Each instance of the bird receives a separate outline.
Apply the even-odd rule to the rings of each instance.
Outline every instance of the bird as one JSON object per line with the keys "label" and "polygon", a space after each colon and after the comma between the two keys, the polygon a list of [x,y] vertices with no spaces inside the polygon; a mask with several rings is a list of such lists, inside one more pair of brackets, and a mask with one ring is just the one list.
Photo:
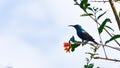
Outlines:
{"label": "bird", "polygon": [[76,30],[78,37],[81,38],[82,42],[86,41],[86,43],[90,41],[98,45],[98,44],[91,35],[86,32],[80,25],[76,24],[77,25],[68,25],[74,27]]}

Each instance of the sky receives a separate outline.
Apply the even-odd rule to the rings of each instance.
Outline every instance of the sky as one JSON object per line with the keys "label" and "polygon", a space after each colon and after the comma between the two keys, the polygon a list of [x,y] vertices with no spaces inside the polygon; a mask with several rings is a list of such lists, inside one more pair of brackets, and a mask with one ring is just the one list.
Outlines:
{"label": "sky", "polygon": [[[80,17],[80,14],[85,13],[77,6],[75,6],[73,1],[71,0],[15,0],[0,0],[0,66],[1,68],[5,68],[8,66],[10,66],[14,68],[79,68],[77,67],[82,68],[85,63],[85,56],[86,58],[85,51],[90,47],[81,47],[77,48],[75,52],[67,53],[65,52],[63,47],[63,43],[69,40],[70,37],[74,35],[76,39],[80,40],[76,35],[75,30],[72,28],[68,27],[68,25],[73,24],[81,24],[85,30],[91,34],[97,40],[95,41],[99,41],[99,38],[95,23],[88,17]],[[110,67],[119,68],[120,64],[116,62],[113,62],[101,60],[94,60],[96,66],[100,66],[102,68],[106,68]],[[110,57],[117,58],[119,59],[118,52],[110,49],[107,49],[108,54]],[[93,6],[99,6],[106,10],[110,10],[109,4],[100,3],[98,4],[93,4]],[[119,33],[116,23],[112,24],[108,24],[116,30],[115,33]],[[113,16],[111,12],[107,12],[109,13],[104,17],[109,17],[115,22]],[[103,32],[102,36],[105,37],[103,41],[109,38],[107,34]],[[103,51],[99,51],[101,55],[103,55]],[[114,3],[118,5],[120,4],[116,3]],[[119,7],[116,8],[120,9]],[[114,41],[113,43],[110,44],[114,44]]]}

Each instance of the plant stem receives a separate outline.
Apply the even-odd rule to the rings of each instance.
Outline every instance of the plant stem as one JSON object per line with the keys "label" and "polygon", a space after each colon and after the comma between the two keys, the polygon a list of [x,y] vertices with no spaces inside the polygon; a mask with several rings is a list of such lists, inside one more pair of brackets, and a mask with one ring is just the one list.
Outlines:
{"label": "plant stem", "polygon": [[117,13],[117,11],[112,0],[109,0],[109,2],[113,11],[114,15],[118,25],[120,31],[120,21],[119,17]]}
{"label": "plant stem", "polygon": [[[107,59],[107,55],[103,44],[102,39],[100,33],[99,35],[102,45],[105,56]],[[91,16],[90,16],[96,23],[100,25],[96,19],[95,19]],[[87,14],[89,13],[85,11]]]}
{"label": "plant stem", "polygon": [[[98,25],[102,25],[100,23],[91,16],[90,15],[91,19],[93,19]],[[112,36],[106,28],[103,29],[108,33],[108,34],[111,38]],[[120,46],[120,42],[119,44],[118,41],[115,39],[114,41]]]}
{"label": "plant stem", "polygon": [[[102,25],[96,20],[92,16],[90,16],[98,25]],[[109,36],[112,37],[112,36],[109,32],[105,27],[104,30],[108,33]],[[117,43],[117,45],[119,45],[120,46],[120,43],[116,39],[114,40]],[[80,7],[79,5],[80,5],[76,0],[74,5],[78,5]],[[120,24],[120,21],[119,21]],[[115,12],[116,13],[116,11]],[[111,2],[111,1],[110,1]],[[115,9],[116,10],[116,9]],[[117,15],[118,16],[118,15]],[[119,18],[119,17],[118,18]]]}

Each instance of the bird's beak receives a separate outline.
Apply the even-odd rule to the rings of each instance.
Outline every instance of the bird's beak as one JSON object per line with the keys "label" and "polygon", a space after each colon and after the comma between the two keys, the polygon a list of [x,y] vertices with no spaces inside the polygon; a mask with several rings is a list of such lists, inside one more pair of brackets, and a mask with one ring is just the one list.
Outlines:
{"label": "bird's beak", "polygon": [[74,27],[74,25],[73,25],[69,25],[67,26]]}

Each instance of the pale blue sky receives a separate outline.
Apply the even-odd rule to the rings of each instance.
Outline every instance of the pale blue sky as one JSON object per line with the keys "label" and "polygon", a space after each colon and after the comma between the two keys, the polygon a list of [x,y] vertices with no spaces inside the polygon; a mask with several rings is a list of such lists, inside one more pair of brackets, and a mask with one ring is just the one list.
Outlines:
{"label": "pale blue sky", "polygon": [[[18,1],[10,0],[0,0],[0,56],[0,67],[11,66],[15,68],[82,68],[85,63],[85,56],[87,56],[83,53],[86,51],[87,47],[83,48],[79,48],[73,53],[67,54],[63,49],[63,43],[64,41],[68,41],[71,36],[74,35],[79,41],[79,39],[76,35],[75,30],[72,28],[68,27],[69,24],[81,24],[85,29],[87,31],[99,42],[99,38],[98,36],[96,27],[94,22],[87,17],[85,18],[80,17],[80,13],[81,15],[83,13],[81,9],[79,9],[79,7],[72,5],[75,3],[71,0],[16,0]],[[95,60],[96,64],[102,68],[106,68],[110,67],[111,64],[116,64],[114,68],[119,68],[120,64],[119,64],[112,62],[107,62],[103,64],[104,61],[101,61]],[[102,8],[106,4],[100,3],[102,4],[98,4],[98,6],[103,5],[101,6]],[[116,25],[115,24],[115,29],[117,29]],[[112,57],[116,55],[111,55]],[[106,8],[109,9],[110,7]],[[103,53],[102,51],[99,52]],[[112,16],[111,14],[110,17]]]}

